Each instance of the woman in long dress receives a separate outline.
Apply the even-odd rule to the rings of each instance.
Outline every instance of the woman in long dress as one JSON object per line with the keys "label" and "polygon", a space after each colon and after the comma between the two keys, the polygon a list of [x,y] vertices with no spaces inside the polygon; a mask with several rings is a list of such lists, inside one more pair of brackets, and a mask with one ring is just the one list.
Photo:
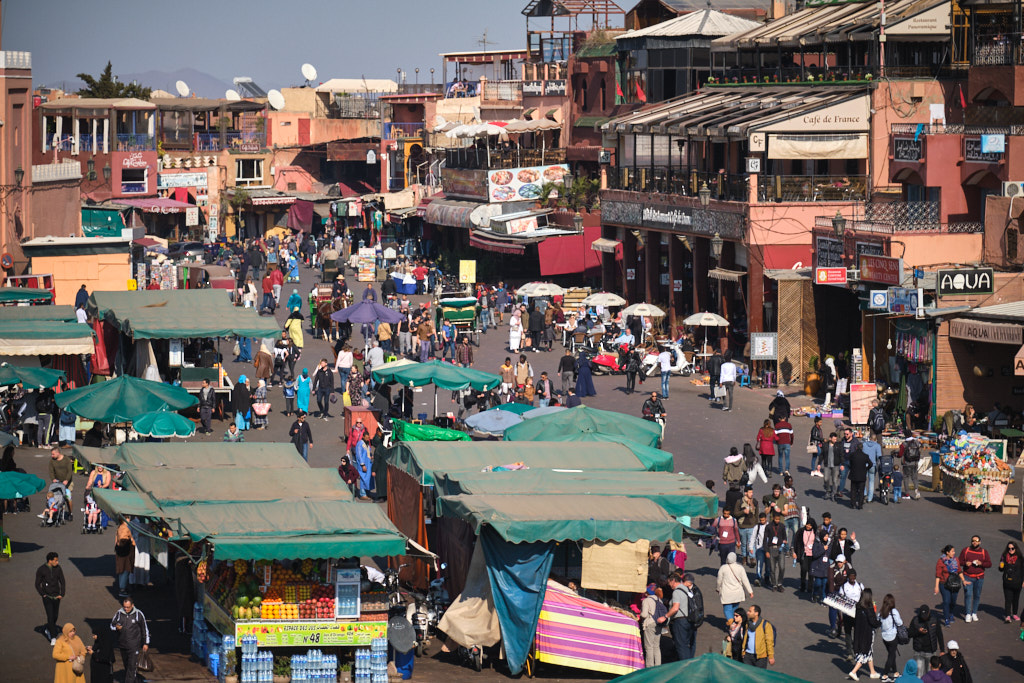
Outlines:
{"label": "woman in long dress", "polygon": [[514,353],[518,352],[521,344],[522,336],[522,324],[520,311],[517,309],[510,318],[509,327],[509,350]]}
{"label": "woman in long dress", "polygon": [[[52,652],[52,656],[56,663],[54,683],[85,683],[84,668],[84,658],[87,654],[92,652],[92,648],[84,645],[75,628],[71,623],[66,623],[63,628],[61,636],[57,638]],[[83,658],[82,673],[75,673],[73,669],[73,661],[79,657]]]}
{"label": "woman in long dress", "polygon": [[311,379],[309,375],[308,368],[303,368],[301,376],[297,380],[297,385],[296,402],[298,410],[308,414],[309,411],[309,404],[311,393]]}
{"label": "woman in long dress", "polygon": [[596,395],[596,391],[592,380],[589,355],[585,353],[578,358],[576,365],[576,381],[575,392],[577,396],[581,398]]}
{"label": "woman in long dress", "polygon": [[[254,403],[267,403],[267,398],[266,381],[260,378],[258,386],[252,397]],[[265,429],[268,425],[268,415],[258,415],[254,408],[252,413],[251,426],[255,429]]]}

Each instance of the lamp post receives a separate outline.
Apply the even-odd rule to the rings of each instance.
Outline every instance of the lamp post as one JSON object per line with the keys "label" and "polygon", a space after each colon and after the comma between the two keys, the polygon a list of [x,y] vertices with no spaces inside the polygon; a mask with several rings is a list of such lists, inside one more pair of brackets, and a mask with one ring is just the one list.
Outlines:
{"label": "lamp post", "polygon": [[584,220],[578,209],[573,217],[573,224],[577,233],[582,233],[583,229],[583,224]]}
{"label": "lamp post", "polygon": [[102,170],[103,176],[105,181],[108,182],[110,181],[112,174],[112,170],[110,165],[108,161],[104,166]]}
{"label": "lamp post", "polygon": [[832,219],[833,230],[836,237],[841,243],[842,257],[844,266],[846,261],[845,254],[845,239],[847,224],[847,220],[837,208],[836,214]]}
{"label": "lamp post", "polygon": [[24,169],[20,166],[14,170],[14,174],[15,184],[16,188],[21,188],[24,179],[25,173]]}

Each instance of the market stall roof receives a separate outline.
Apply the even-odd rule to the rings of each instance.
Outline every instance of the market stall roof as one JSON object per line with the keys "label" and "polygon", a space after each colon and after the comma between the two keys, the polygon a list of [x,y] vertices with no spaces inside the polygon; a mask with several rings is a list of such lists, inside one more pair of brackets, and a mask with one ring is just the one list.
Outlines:
{"label": "market stall roof", "polygon": [[29,367],[13,365],[6,363],[0,363],[0,386],[8,386],[21,383],[26,389],[52,388],[57,385],[60,379],[66,376],[64,371],[39,367]]}
{"label": "market stall roof", "polygon": [[0,303],[12,303],[44,300],[49,301],[53,299],[53,294],[48,290],[42,289],[15,287],[0,287]]}
{"label": "market stall roof", "polygon": [[691,475],[655,472],[619,471],[595,471],[571,472],[554,469],[529,468],[521,470],[480,472],[468,470],[453,473],[433,472],[437,490],[442,495],[470,494],[475,495],[497,495],[519,494],[621,496],[647,499],[657,504],[673,517],[715,517],[718,509],[718,497]]}
{"label": "market stall roof", "polygon": [[266,469],[282,469],[305,466],[305,462],[290,443],[169,443],[129,442],[116,447],[105,448],[73,447],[74,456],[91,467],[98,463],[115,466],[122,470],[137,468],[160,468],[179,469],[183,468]]}
{"label": "market stall roof", "polygon": [[721,37],[761,27],[762,23],[714,10],[709,8],[696,11],[640,29],[629,31],[615,36],[616,42],[644,38],[666,38],[675,39],[695,37]]}
{"label": "market stall roof", "polygon": [[137,339],[157,339],[225,337],[236,335],[250,337],[278,337],[280,328],[273,318],[261,318],[254,309],[234,307],[225,292],[219,289],[193,289],[189,290],[154,290],[115,292],[94,292],[89,299],[87,310],[90,315],[108,321],[122,332]]}
{"label": "market stall roof", "polygon": [[424,424],[417,424],[395,419],[391,421],[395,431],[394,441],[471,441],[472,439],[470,435],[462,431]]}
{"label": "market stall roof", "polygon": [[459,518],[469,523],[478,534],[483,526],[490,526],[508,543],[521,543],[552,541],[635,541],[645,539],[682,541],[682,526],[651,500],[616,496],[558,495],[457,495],[439,497],[438,510],[442,516]]}
{"label": "market stall roof", "polygon": [[127,422],[145,413],[167,409],[176,411],[194,406],[199,400],[181,387],[154,381],[123,375],[113,379],[59,393],[56,397],[56,402],[59,407],[85,419],[109,423]]}
{"label": "market stall roof", "polygon": [[64,322],[77,322],[74,306],[68,305],[45,305],[41,306],[0,306],[0,324],[10,322],[30,322],[41,321]]}
{"label": "market stall roof", "polygon": [[729,683],[808,683],[806,680],[780,672],[751,666],[717,653],[708,652],[700,657],[637,670],[631,673],[612,679],[610,683],[675,683],[679,681],[729,681]]}
{"label": "market stall roof", "polygon": [[469,368],[456,366],[435,360],[427,362],[390,368],[386,370],[375,370],[372,375],[375,381],[381,383],[399,383],[405,386],[421,386],[433,384],[441,389],[454,391],[469,388],[479,391],[494,389],[502,382],[499,375]]}
{"label": "market stall roof", "polygon": [[657,423],[623,413],[600,410],[583,405],[529,420],[508,430],[505,436],[505,441],[561,441],[558,437],[570,434],[586,434],[597,433],[623,437],[647,446],[656,447],[661,440],[662,430]]}
{"label": "market stall roof", "polygon": [[553,468],[581,470],[620,470],[641,471],[653,469],[625,445],[608,443],[588,443],[585,448],[570,448],[565,443],[533,442],[526,448],[523,444],[497,441],[479,441],[475,442],[406,442],[395,444],[384,454],[387,462],[416,479],[420,485],[435,486],[433,472],[438,471],[450,473],[472,470],[479,471],[486,467],[496,468],[520,463],[529,467]]}
{"label": "market stall roof", "polygon": [[351,501],[354,496],[333,468],[319,469],[293,467],[269,471],[265,469],[134,468],[126,472],[127,488],[145,492],[160,506],[165,507],[198,503],[290,501],[314,500]]}
{"label": "market stall roof", "polygon": [[95,351],[92,327],[83,324],[48,321],[25,322],[12,320],[8,322],[0,322],[0,355],[15,356],[91,354]]}

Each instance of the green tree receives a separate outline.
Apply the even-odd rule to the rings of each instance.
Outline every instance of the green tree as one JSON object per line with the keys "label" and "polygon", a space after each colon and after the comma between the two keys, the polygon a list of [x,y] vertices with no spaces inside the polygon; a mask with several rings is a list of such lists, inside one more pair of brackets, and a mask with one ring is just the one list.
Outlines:
{"label": "green tree", "polygon": [[87,73],[80,73],[76,76],[85,83],[85,87],[79,90],[77,94],[82,97],[101,98],[135,98],[148,100],[151,95],[151,88],[141,86],[136,83],[125,83],[118,81],[112,73],[112,65],[109,61],[98,79]]}

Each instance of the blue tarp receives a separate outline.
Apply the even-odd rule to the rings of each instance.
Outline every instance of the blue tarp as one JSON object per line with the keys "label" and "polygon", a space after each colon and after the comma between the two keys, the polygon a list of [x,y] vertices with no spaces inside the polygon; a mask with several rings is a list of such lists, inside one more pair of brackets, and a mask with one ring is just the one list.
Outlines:
{"label": "blue tarp", "polygon": [[522,669],[532,645],[553,560],[554,544],[550,542],[522,543],[515,544],[506,542],[489,526],[481,529],[480,536],[495,606],[500,624],[503,644],[512,675],[518,675]]}

